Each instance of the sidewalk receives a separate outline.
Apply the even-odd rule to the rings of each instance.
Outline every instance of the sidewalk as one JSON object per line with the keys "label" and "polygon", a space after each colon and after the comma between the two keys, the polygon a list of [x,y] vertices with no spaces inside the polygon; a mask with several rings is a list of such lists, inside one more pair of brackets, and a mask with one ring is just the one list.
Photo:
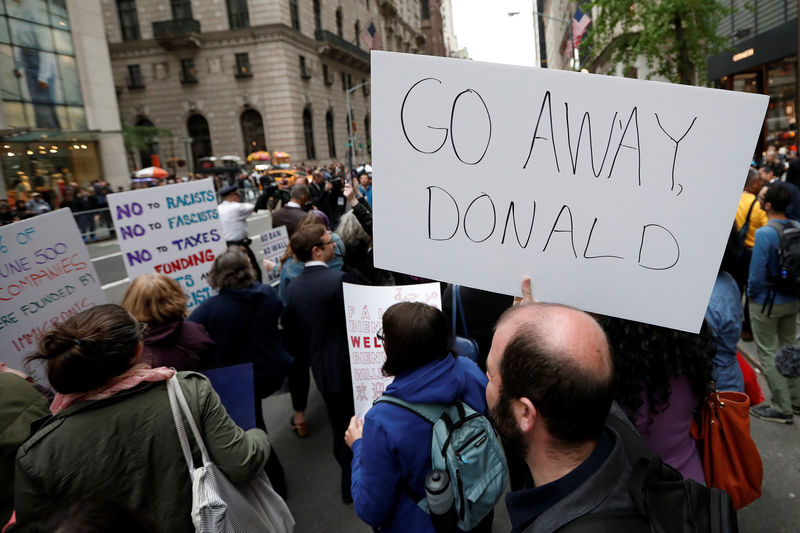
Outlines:
{"label": "sidewalk", "polygon": [[[800,530],[800,465],[800,417],[795,417],[794,425],[789,425],[763,421],[751,416],[751,434],[761,454],[764,468],[762,497],[738,512],[739,531],[743,533],[788,533]],[[748,360],[759,375],[759,381],[768,400],[770,395],[766,382],[760,372],[757,360],[755,342],[739,342],[739,351]]]}

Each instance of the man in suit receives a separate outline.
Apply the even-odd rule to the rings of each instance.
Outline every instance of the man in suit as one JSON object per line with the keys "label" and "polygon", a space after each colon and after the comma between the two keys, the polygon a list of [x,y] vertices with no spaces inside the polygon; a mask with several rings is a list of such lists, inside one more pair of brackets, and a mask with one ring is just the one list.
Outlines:
{"label": "man in suit", "polygon": [[287,204],[274,212],[272,216],[272,226],[275,227],[286,225],[288,235],[291,237],[294,233],[297,225],[307,214],[303,209],[303,205],[309,200],[310,196],[309,189],[307,185],[300,183],[292,186],[290,200]]}
{"label": "man in suit", "polygon": [[345,273],[329,269],[327,264],[334,256],[334,245],[330,234],[322,225],[308,225],[298,229],[290,238],[290,245],[299,260],[305,263],[303,271],[287,289],[283,323],[290,353],[295,357],[295,362],[290,370],[289,383],[295,415],[291,420],[293,429],[300,425],[305,429],[304,413],[308,391],[308,366],[309,362],[318,388],[324,400],[333,435],[333,453],[341,468],[341,495],[344,503],[352,503],[350,489],[352,452],[342,438],[354,411],[342,283],[349,280]]}

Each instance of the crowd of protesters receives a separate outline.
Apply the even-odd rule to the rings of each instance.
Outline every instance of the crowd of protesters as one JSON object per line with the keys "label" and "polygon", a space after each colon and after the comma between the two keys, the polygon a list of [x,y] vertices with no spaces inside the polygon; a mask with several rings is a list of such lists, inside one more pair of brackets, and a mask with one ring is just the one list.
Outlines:
{"label": "crowd of protesters", "polygon": [[[372,256],[372,192],[369,172],[349,173],[341,166],[305,169],[289,188],[260,173],[212,176],[223,203],[242,204],[242,191],[252,190],[256,207],[275,197],[272,221],[287,226],[291,242],[281,262],[257,264],[246,254],[249,243],[234,236],[253,207],[237,219],[225,217],[236,210],[219,207],[228,248],[213,261],[208,282],[217,293],[187,315],[186,298],[176,282],[157,273],[133,280],[121,305],[99,306],[72,317],[42,336],[29,364],[43,364],[56,398],[52,403],[15,373],[0,372],[26,399],[12,451],[4,450],[3,472],[15,471],[14,494],[5,493],[0,518],[4,522],[16,508],[20,531],[55,511],[70,514],[76,501],[108,500],[143,520],[141,530],[191,531],[189,485],[163,392],[175,369],[214,459],[231,480],[246,480],[265,470],[282,497],[292,490],[267,436],[261,401],[287,383],[293,405],[288,424],[300,439],[313,432],[316,422],[305,418],[311,374],[322,397],[333,436],[332,453],[342,472],[338,483],[320,484],[320,490],[337,491],[364,521],[382,531],[435,531],[414,495],[424,494],[431,428],[414,415],[385,404],[371,410],[364,421],[355,419],[342,284],[396,285],[432,281],[376,268]],[[760,419],[788,424],[800,409],[800,383],[777,375],[771,360],[779,343],[793,342],[798,299],[778,293],[767,311],[763,286],[775,275],[777,246],[767,222],[791,224],[790,205],[800,194],[789,179],[798,160],[783,161],[769,150],[760,173],[751,170],[725,253],[700,335],[608,317],[595,317],[567,307],[534,303],[529,280],[523,283],[524,300],[514,308],[510,297],[465,288],[462,293],[467,323],[479,341],[476,362],[455,353],[449,314],[422,304],[400,304],[385,311],[379,335],[387,356],[383,374],[397,378],[387,392],[412,402],[467,402],[475,411],[489,415],[506,449],[512,484],[507,503],[515,531],[552,531],[585,514],[634,510],[625,482],[632,475],[618,433],[605,422],[609,412],[637,429],[647,444],[686,478],[705,484],[703,466],[689,428],[713,376],[721,390],[746,391],[735,347],[749,316],[773,401],[751,411]],[[241,363],[253,363],[257,429],[242,431],[226,414],[208,380],[192,371]],[[111,191],[76,190],[69,202],[78,207]],[[71,445],[86,433],[103,435],[89,450]],[[277,289],[258,281],[261,267],[280,276]],[[48,413],[52,415],[29,440],[26,424]],[[491,516],[473,531],[491,531]],[[742,289],[753,303],[743,312]],[[442,284],[446,296],[454,287]]]}

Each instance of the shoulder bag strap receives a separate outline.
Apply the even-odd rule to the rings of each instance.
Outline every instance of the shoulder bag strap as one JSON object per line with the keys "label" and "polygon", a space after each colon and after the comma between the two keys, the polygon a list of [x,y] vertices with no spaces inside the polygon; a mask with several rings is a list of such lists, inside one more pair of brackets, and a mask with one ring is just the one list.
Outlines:
{"label": "shoulder bag strap", "polygon": [[456,319],[457,315],[457,291],[458,285],[454,284],[451,287],[451,322],[453,338],[457,337],[457,323]]}
{"label": "shoulder bag strap", "polygon": [[[196,444],[200,450],[202,459],[204,464],[210,462],[210,458],[201,435],[198,429],[182,390],[176,374],[169,380],[167,385],[170,393],[170,402],[173,409],[173,416],[176,422],[176,426],[187,463],[193,471],[193,463],[182,421],[179,420],[180,414],[178,413],[174,403],[176,401],[188,424],[195,439]],[[183,438],[180,437],[183,433]]]}
{"label": "shoulder bag strap", "polygon": [[460,285],[456,285],[454,288],[454,295],[455,293],[459,317],[462,329],[465,337],[469,338],[466,322],[465,315],[462,304],[461,297]]}
{"label": "shoulder bag strap", "polygon": [[749,229],[751,215],[755,204],[758,200],[756,197],[751,204],[748,211],[747,215],[741,229],[739,231],[740,235],[745,236]]}
{"label": "shoulder bag strap", "polygon": [[183,454],[190,474],[194,471],[194,465],[187,437],[183,423],[175,391],[175,383],[172,381],[178,379],[174,376],[167,381],[167,389],[173,418]]}

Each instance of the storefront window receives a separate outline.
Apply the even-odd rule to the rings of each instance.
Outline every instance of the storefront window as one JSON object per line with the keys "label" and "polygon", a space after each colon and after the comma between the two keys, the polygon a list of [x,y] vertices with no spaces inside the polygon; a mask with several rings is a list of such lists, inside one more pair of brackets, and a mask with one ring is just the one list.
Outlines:
{"label": "storefront window", "polygon": [[796,135],[797,135],[795,102],[796,88],[796,58],[792,57],[768,65],[767,69],[769,102],[766,120],[767,129],[766,142],[779,148],[784,147],[789,151],[797,149]]}
{"label": "storefront window", "polygon": [[42,140],[38,142],[19,143],[15,142],[4,142],[0,154],[0,164],[7,183],[8,198],[12,203],[18,199],[28,200],[32,192],[38,192],[56,208],[63,200],[69,200],[67,190],[74,184],[84,186],[101,177],[97,142],[49,142]]}

